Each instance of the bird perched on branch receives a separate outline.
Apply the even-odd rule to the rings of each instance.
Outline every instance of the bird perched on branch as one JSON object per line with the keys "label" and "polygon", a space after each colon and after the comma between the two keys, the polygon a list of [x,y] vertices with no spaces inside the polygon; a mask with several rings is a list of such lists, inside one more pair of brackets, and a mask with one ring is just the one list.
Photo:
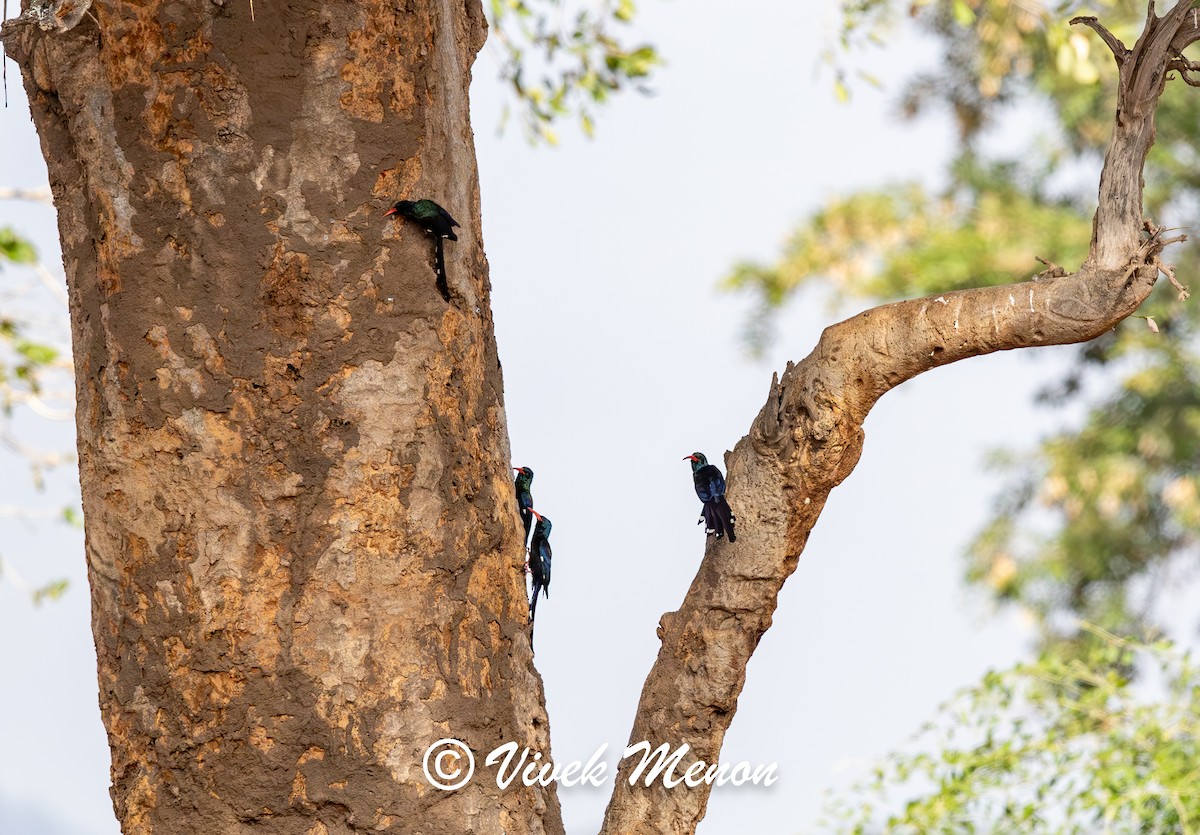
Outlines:
{"label": "bird perched on branch", "polygon": [[385,213],[385,217],[396,214],[415,222],[435,238],[436,244],[436,253],[435,270],[438,289],[445,301],[451,301],[446,272],[444,258],[444,239],[456,241],[457,237],[453,229],[460,226],[447,211],[434,201],[428,198],[415,201],[401,200]]}
{"label": "bird perched on branch", "polygon": [[725,480],[720,470],[714,465],[708,463],[706,458],[701,452],[696,452],[682,459],[691,461],[695,490],[703,505],[703,514],[700,521],[706,524],[706,533],[715,533],[718,538],[726,534],[730,542],[736,542],[734,527],[735,519],[725,498]]}
{"label": "bird perched on branch", "polygon": [[533,532],[530,548],[529,562],[532,585],[532,594],[530,604],[530,613],[531,639],[539,590],[547,599],[551,573],[551,549],[548,539],[552,526],[551,521],[530,507],[530,513],[538,520]]}
{"label": "bird perched on branch", "polygon": [[524,527],[523,547],[528,543],[533,517],[531,511],[532,507],[531,484],[535,473],[530,467],[513,467],[516,474],[514,484],[517,502]]}

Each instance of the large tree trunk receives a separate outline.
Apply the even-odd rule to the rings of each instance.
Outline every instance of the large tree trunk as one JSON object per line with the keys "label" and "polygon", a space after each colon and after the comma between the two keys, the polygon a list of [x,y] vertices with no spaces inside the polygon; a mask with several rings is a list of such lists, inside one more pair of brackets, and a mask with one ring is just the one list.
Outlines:
{"label": "large tree trunk", "polygon": [[[432,789],[421,772],[425,748],[441,737],[458,737],[480,752],[511,740],[548,753],[548,723],[527,635],[520,527],[511,486],[508,440],[480,229],[478,186],[467,102],[470,67],[486,33],[479,1],[436,0],[260,3],[253,20],[249,0],[97,1],[86,17],[57,2],[5,26],[4,45],[22,67],[56,202],[70,295],[78,398],[78,441],[102,712],[112,748],[113,801],[124,832],[409,833],[562,832],[554,789],[499,788],[479,778],[453,794]],[[463,223],[459,242],[447,245],[451,305],[435,289],[432,241],[414,226],[380,217],[400,197],[437,199]]]}

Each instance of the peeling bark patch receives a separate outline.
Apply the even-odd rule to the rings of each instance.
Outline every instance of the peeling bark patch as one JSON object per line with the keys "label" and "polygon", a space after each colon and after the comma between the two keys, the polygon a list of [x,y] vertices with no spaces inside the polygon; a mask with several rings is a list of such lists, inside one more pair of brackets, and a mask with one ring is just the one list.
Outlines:
{"label": "peeling bark patch", "polygon": [[[305,253],[288,250],[283,240],[276,243],[271,260],[262,276],[261,283],[264,306],[262,313],[264,326],[279,334],[287,336],[295,344],[304,344],[313,331],[315,307],[320,303],[317,284],[312,275],[309,256]],[[287,367],[298,373],[301,364],[289,363]]]}
{"label": "peeling bark patch", "polygon": [[397,199],[415,197],[414,189],[421,178],[422,168],[420,157],[411,156],[395,167],[381,170],[372,189],[372,195],[382,200]]}
{"label": "peeling bark patch", "polygon": [[115,88],[133,84],[148,86],[152,78],[152,68],[166,55],[167,47],[159,16],[161,4],[157,2],[138,4],[114,0],[94,5],[104,37],[104,47],[100,53],[106,73],[108,84]]}
{"label": "peeling bark patch", "polygon": [[430,22],[423,9],[414,14],[410,7],[404,14],[392,3],[370,2],[363,4],[365,24],[350,31],[347,38],[349,59],[341,69],[341,77],[350,87],[340,98],[341,107],[357,118],[376,123],[383,122],[385,112],[401,114],[412,109],[416,103],[416,76],[409,56],[432,36]]}

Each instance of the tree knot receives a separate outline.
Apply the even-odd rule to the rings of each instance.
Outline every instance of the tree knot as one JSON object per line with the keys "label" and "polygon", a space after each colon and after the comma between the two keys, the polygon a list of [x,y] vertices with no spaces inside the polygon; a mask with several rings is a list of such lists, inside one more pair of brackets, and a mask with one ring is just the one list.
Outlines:
{"label": "tree knot", "polygon": [[1126,288],[1133,280],[1134,276],[1142,272],[1143,268],[1151,268],[1148,280],[1153,281],[1161,271],[1167,277],[1178,293],[1178,301],[1185,301],[1190,295],[1189,289],[1177,280],[1174,270],[1174,265],[1165,263],[1161,258],[1162,251],[1170,244],[1186,241],[1186,233],[1166,238],[1162,236],[1164,232],[1177,231],[1178,228],[1157,227],[1148,219],[1143,222],[1143,241],[1137,252],[1131,258],[1123,278]]}

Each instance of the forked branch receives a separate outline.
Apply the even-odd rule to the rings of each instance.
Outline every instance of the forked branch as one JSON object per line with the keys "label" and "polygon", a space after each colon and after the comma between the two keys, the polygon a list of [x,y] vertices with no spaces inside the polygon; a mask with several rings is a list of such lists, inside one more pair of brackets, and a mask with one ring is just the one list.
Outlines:
{"label": "forked branch", "polygon": [[[1035,281],[963,291],[877,307],[826,329],[813,353],[771,383],[769,397],[747,434],[727,457],[729,498],[739,522],[737,543],[712,540],[680,610],[663,615],[659,630],[662,646],[642,693],[630,741],[692,748],[674,772],[679,775],[695,762],[716,763],[745,680],[747,662],[771,622],[780,589],[793,570],[830,491],[854,469],[863,447],[862,423],[880,395],[924,371],[962,359],[1008,349],[1089,341],[1133,313],[1150,293],[1161,270],[1174,280],[1172,268],[1161,261],[1163,248],[1183,237],[1166,238],[1142,217],[1143,164],[1154,139],[1154,113],[1170,69],[1193,71],[1180,63],[1183,49],[1200,36],[1192,1],[1185,0],[1160,18],[1149,5],[1145,30],[1130,50],[1092,17],[1074,20],[1095,30],[1113,52],[1120,69],[1117,116],[1102,172],[1090,253],[1077,272],[1066,274],[1052,265]],[[664,789],[662,782],[628,784],[633,759],[623,762],[601,832],[607,835],[692,832],[705,813],[710,787]]]}

